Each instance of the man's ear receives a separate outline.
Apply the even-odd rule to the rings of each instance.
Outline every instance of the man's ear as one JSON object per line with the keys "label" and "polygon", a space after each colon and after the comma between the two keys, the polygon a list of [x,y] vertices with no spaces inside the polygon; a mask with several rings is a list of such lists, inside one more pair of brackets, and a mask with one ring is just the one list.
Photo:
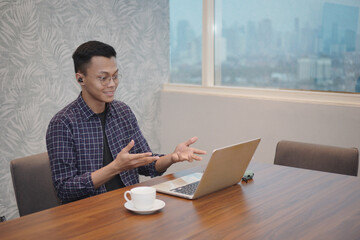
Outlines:
{"label": "man's ear", "polygon": [[83,78],[83,74],[79,73],[76,73],[75,78],[76,76],[77,81],[82,85],[83,81],[84,83]]}

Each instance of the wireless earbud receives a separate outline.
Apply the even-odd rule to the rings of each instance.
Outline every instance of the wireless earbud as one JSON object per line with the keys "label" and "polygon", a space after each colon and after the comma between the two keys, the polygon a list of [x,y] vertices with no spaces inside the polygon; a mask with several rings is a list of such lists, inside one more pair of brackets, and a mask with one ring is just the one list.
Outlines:
{"label": "wireless earbud", "polygon": [[78,82],[83,82],[83,80],[84,79],[80,78],[79,77]]}

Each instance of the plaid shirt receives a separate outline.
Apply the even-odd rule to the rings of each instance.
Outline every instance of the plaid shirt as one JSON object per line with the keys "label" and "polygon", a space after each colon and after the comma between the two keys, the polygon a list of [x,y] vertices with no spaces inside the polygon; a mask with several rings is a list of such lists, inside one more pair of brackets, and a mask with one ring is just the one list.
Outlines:
{"label": "plaid shirt", "polygon": [[[87,105],[80,94],[78,98],[55,115],[50,122],[47,131],[46,138],[47,148],[50,160],[53,182],[59,197],[63,203],[65,203],[84,198],[106,192],[105,184],[95,190],[91,177],[91,173],[103,167],[103,133],[100,119]],[[107,104],[108,109],[106,119],[105,131],[112,156],[115,159],[118,153],[133,139],[136,145],[131,149],[130,153],[142,153],[151,151],[139,128],[135,115],[127,105],[117,100]],[[156,171],[155,166],[155,161],[151,164],[126,171],[120,173],[120,177],[126,186],[132,185],[139,182],[139,174],[154,177],[162,174]]]}

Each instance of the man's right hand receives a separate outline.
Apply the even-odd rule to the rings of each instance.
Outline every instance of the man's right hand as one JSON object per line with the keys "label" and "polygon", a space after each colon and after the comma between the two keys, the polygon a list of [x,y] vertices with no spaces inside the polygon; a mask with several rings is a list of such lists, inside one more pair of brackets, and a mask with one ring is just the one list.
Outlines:
{"label": "man's right hand", "polygon": [[128,170],[149,164],[158,159],[158,156],[152,156],[152,153],[150,152],[138,154],[130,154],[129,152],[134,146],[134,140],[130,140],[132,141],[124,148],[120,152],[114,160],[109,164],[103,167],[102,168],[91,173],[91,176],[95,189],[99,188],[100,186],[104,184],[117,174],[123,171]]}
{"label": "man's right hand", "polygon": [[123,171],[132,169],[152,163],[154,161],[159,159],[160,158],[158,156],[154,156],[153,157],[151,152],[136,154],[129,154],[130,150],[134,147],[134,140],[131,140],[129,144],[120,151],[120,152],[114,160],[113,163],[116,168],[119,172],[119,173]]}

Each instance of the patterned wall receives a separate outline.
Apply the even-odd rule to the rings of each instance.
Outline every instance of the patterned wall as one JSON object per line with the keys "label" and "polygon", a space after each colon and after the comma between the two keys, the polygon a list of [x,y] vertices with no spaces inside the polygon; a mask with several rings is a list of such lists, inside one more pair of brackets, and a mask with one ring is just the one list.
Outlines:
{"label": "patterned wall", "polygon": [[48,123],[54,114],[78,96],[80,89],[75,80],[71,55],[78,45],[89,40],[103,41],[113,46],[118,54],[118,63],[121,67],[124,78],[118,88],[116,98],[125,102],[132,108],[138,119],[141,128],[154,152],[159,150],[158,118],[159,94],[162,83],[166,82],[169,76],[169,21],[168,0],[0,0],[0,112],[1,151],[0,160],[0,215],[5,215],[8,220],[18,216],[9,167],[9,163],[12,159],[46,151],[45,134]]}

